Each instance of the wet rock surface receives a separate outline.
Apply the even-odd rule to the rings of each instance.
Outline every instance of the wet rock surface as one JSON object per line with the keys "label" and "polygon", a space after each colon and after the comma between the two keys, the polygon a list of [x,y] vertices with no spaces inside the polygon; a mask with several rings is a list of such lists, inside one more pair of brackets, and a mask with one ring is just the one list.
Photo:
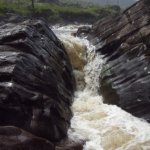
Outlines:
{"label": "wet rock surface", "polygon": [[8,12],[0,16],[0,25],[8,23],[12,22],[10,23],[19,23],[24,21],[27,20],[27,17],[17,14]]}
{"label": "wet rock surface", "polygon": [[54,145],[50,142],[49,141],[39,137],[37,137],[27,132],[15,127],[11,126],[6,126],[2,127],[1,125],[0,130],[0,149],[3,150],[54,150]]}
{"label": "wet rock surface", "polygon": [[100,90],[104,98],[104,102],[111,104],[116,104],[134,115],[145,119],[150,122],[150,41],[149,43],[150,37],[150,19],[149,6],[145,5],[145,1],[141,0],[136,3],[128,9],[124,11],[122,15],[115,18],[106,18],[97,22],[93,27],[89,39],[93,42],[96,47],[97,51],[103,54],[107,60],[106,64],[103,71],[102,76],[100,79],[101,88]]}
{"label": "wet rock surface", "polygon": [[[9,23],[5,25],[0,26],[0,126],[14,126],[20,128],[29,132],[36,136],[41,137],[53,142],[59,141],[67,135],[67,131],[69,127],[72,114],[70,107],[72,103],[72,98],[74,90],[75,85],[74,78],[72,71],[72,67],[64,47],[47,25],[42,21],[32,20],[34,21],[29,20],[19,24],[13,24]],[[0,132],[0,136],[4,137],[3,136]],[[8,139],[9,142],[9,136]]]}
{"label": "wet rock surface", "polygon": [[65,139],[64,139],[60,142],[56,144],[55,150],[83,150],[83,145],[86,143],[84,141],[77,139],[79,140],[75,140],[77,141],[67,138]]}
{"label": "wet rock surface", "polygon": [[90,33],[91,29],[91,27],[89,26],[82,26],[80,27],[79,27],[76,33],[76,36],[81,37],[85,37],[86,36]]}

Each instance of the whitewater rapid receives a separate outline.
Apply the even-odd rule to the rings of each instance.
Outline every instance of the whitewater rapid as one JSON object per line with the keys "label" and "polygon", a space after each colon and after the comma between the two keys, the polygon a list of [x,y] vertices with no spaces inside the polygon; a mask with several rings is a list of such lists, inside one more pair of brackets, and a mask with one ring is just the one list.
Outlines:
{"label": "whitewater rapid", "polygon": [[75,32],[78,26],[66,26],[64,27],[54,27],[53,29],[59,38],[63,43],[67,51],[72,63],[77,84],[77,90],[75,93],[74,102],[72,106],[72,110],[74,115],[71,121],[71,126],[68,132],[68,136],[72,139],[76,140],[80,139],[86,141],[84,146],[84,150],[150,150],[150,124],[141,119],[137,118],[126,112],[117,106],[113,105],[104,104],[102,96],[98,93],[99,87],[99,78],[105,65],[105,61],[101,55],[95,53],[95,47],[89,43],[89,41],[85,38],[80,38],[72,36],[70,32]]}

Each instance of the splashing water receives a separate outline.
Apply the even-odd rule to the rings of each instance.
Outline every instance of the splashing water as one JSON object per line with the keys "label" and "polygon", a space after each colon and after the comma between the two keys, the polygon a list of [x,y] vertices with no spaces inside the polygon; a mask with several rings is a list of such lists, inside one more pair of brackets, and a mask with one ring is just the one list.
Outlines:
{"label": "splashing water", "polygon": [[[75,93],[74,102],[72,106],[72,110],[74,115],[71,121],[71,126],[68,132],[69,137],[75,139],[81,139],[85,141],[84,150],[150,150],[150,125],[143,120],[139,119],[124,111],[120,108],[114,105],[103,104],[103,98],[98,94],[99,82],[99,77],[101,73],[103,64],[106,62],[100,55],[95,53],[95,47],[91,45],[86,39],[81,39],[70,35],[71,32],[77,30],[72,26],[67,28],[67,34],[65,31],[60,33],[57,27],[57,34],[60,39],[64,44],[71,60],[76,78],[77,84],[77,90]],[[66,29],[66,27],[61,27],[61,30]]]}

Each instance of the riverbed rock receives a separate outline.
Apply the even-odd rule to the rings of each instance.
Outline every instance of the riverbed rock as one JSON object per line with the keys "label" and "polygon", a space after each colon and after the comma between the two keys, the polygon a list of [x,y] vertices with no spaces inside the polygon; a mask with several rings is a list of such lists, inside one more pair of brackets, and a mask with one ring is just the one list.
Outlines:
{"label": "riverbed rock", "polygon": [[146,119],[148,121],[150,121],[150,14],[150,10],[149,6],[145,4],[145,0],[142,0],[137,2],[126,10],[121,15],[116,18],[106,18],[97,22],[93,27],[91,34],[89,38],[93,43],[96,47],[97,51],[104,55],[107,60],[100,78],[100,93],[103,95],[105,103],[113,104],[117,105],[136,116]]}
{"label": "riverbed rock", "polygon": [[22,22],[27,19],[27,17],[11,12],[7,12],[7,13],[0,15],[0,27],[3,23],[3,25],[7,23],[11,23],[9,22],[14,23],[18,23]]}
{"label": "riverbed rock", "polygon": [[76,36],[81,37],[83,37],[88,36],[89,32],[90,34],[91,28],[90,26],[82,26],[80,27],[79,27],[76,33]]}
{"label": "riverbed rock", "polygon": [[0,126],[7,126],[9,125],[18,127],[27,131],[37,136],[45,138],[51,141],[59,141],[67,135],[67,131],[69,127],[72,114],[70,107],[72,103],[72,99],[75,86],[74,77],[72,71],[72,67],[70,61],[63,45],[54,34],[45,22],[38,20],[27,20],[27,21],[17,24],[8,23],[8,24],[0,26]]}
{"label": "riverbed rock", "polygon": [[54,150],[54,145],[49,141],[45,139],[38,137],[35,136],[19,128],[11,126],[1,126],[0,129],[0,149],[3,150]]}
{"label": "riverbed rock", "polygon": [[55,150],[83,150],[83,145],[86,143],[82,140],[78,139],[73,139],[67,138],[65,139],[64,139],[60,142],[56,144]]}

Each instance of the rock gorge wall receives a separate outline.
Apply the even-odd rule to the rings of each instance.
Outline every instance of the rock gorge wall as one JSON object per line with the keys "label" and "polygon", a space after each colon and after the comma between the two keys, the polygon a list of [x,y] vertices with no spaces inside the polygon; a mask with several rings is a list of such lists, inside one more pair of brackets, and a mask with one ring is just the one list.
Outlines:
{"label": "rock gorge wall", "polygon": [[66,137],[72,115],[70,108],[72,102],[72,98],[75,86],[75,82],[70,62],[64,47],[47,25],[42,21],[29,20],[19,24],[8,24],[0,26],[0,127],[0,150],[25,150],[29,149],[33,150],[50,149],[54,149],[53,142],[57,142]]}
{"label": "rock gorge wall", "polygon": [[100,91],[104,98],[104,102],[111,104],[116,104],[134,115],[145,119],[150,122],[150,19],[149,6],[145,4],[145,0],[141,0],[136,3],[123,12],[121,15],[116,18],[106,18],[97,22],[93,26],[92,31],[89,37],[91,41],[96,47],[97,51],[103,54],[107,60],[107,61],[100,79],[100,84],[101,88]]}

